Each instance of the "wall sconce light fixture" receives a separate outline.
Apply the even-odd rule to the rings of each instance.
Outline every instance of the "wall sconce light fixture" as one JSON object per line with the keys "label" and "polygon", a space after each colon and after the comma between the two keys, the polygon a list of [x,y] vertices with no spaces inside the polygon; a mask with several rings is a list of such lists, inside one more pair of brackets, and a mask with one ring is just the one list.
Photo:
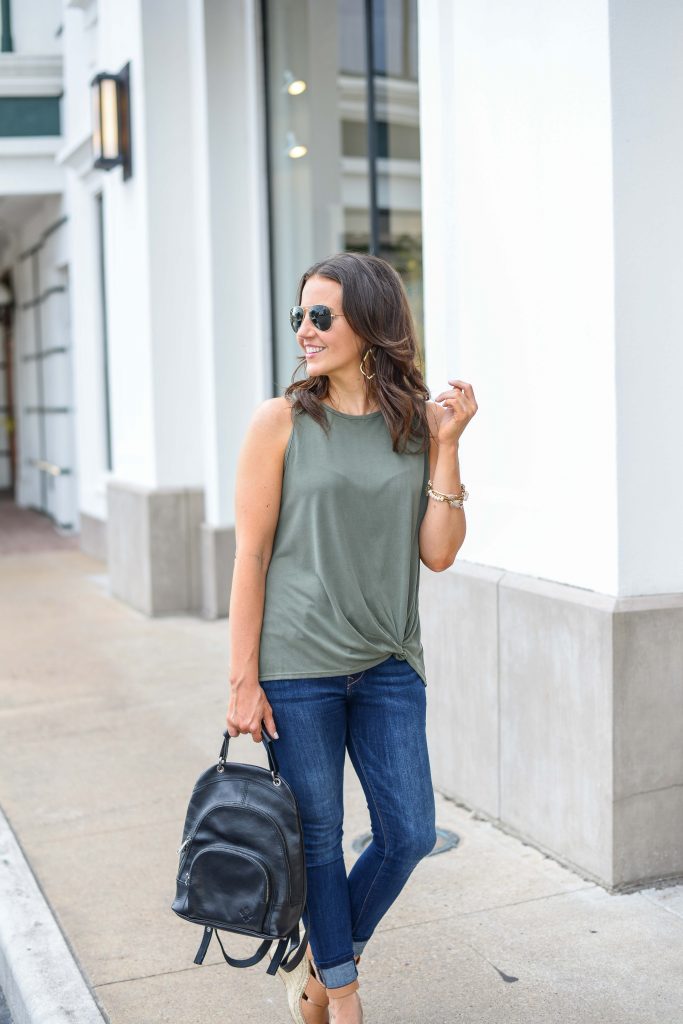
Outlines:
{"label": "wall sconce light fixture", "polygon": [[95,158],[94,166],[108,171],[116,166],[121,165],[123,169],[123,179],[127,180],[132,174],[130,112],[129,64],[126,64],[117,75],[105,72],[97,74],[91,81],[91,90],[93,125],[92,145]]}

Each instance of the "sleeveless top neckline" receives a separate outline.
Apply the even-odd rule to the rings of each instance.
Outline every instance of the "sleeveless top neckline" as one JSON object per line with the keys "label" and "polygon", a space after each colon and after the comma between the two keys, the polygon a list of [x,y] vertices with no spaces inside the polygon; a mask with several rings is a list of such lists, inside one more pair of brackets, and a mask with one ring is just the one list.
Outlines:
{"label": "sleeveless top neckline", "polygon": [[383,414],[381,409],[367,414],[349,414],[335,409],[321,401],[321,405],[330,412],[349,419],[366,419]]}

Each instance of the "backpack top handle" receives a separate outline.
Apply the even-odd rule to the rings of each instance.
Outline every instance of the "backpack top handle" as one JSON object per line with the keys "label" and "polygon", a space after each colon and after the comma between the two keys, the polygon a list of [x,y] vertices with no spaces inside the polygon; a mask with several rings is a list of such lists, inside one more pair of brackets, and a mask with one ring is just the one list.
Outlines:
{"label": "backpack top handle", "polygon": [[[266,751],[273,782],[276,786],[280,785],[279,765],[277,759],[273,746],[273,739],[267,731],[262,722],[261,724],[262,741]],[[228,730],[226,729],[223,734],[223,741],[220,752],[216,770],[223,773],[227,759],[230,737]]]}

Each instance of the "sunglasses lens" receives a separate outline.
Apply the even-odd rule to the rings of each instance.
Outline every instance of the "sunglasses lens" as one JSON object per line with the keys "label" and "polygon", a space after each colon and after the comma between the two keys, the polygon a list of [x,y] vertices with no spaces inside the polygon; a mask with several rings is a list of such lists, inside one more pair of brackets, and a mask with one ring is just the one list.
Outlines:
{"label": "sunglasses lens", "polygon": [[316,330],[323,331],[329,330],[332,324],[332,318],[330,308],[324,305],[315,305],[310,308],[309,313],[312,322]]}
{"label": "sunglasses lens", "polygon": [[304,318],[304,309],[300,306],[291,307],[290,314],[290,323],[293,331],[297,332],[301,326]]}

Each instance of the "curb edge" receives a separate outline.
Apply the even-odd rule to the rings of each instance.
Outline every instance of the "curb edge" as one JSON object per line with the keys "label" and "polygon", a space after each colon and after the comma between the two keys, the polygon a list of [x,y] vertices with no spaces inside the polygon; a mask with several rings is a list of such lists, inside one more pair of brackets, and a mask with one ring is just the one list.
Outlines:
{"label": "curb edge", "polygon": [[72,1024],[75,1019],[81,1024],[102,1024],[107,1022],[48,903],[8,820],[0,807],[0,965],[0,980],[14,1024]]}

